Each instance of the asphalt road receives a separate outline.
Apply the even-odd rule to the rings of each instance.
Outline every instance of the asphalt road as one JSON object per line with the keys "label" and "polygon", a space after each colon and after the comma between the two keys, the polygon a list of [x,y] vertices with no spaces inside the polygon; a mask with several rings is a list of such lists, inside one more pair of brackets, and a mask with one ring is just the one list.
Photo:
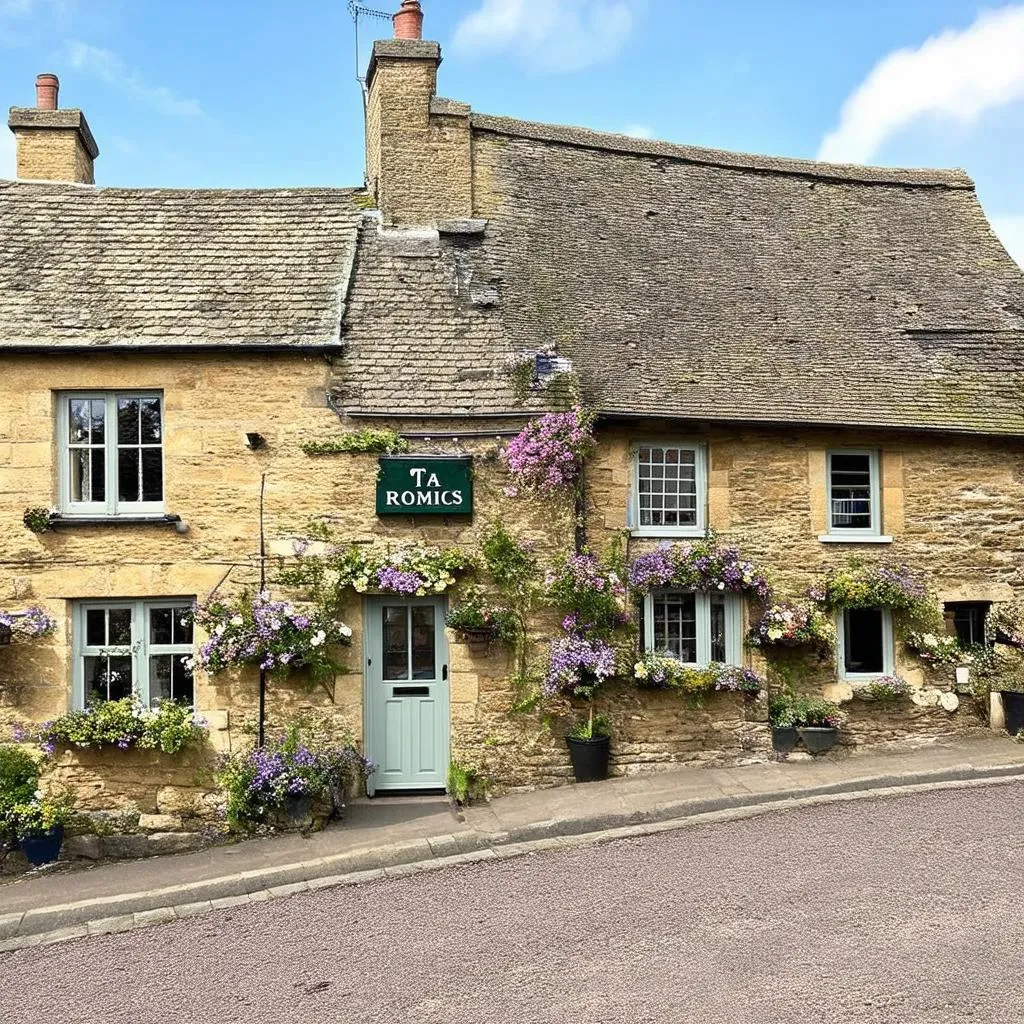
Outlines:
{"label": "asphalt road", "polygon": [[579,1024],[770,1024],[774,1022],[922,1024],[1020,1024],[1024,1019],[1024,788],[1007,785],[832,805],[595,847],[312,894],[132,932],[0,956],[0,1020],[5,1024],[100,1021],[104,1024],[184,1024],[213,1021],[289,1024],[556,1022]]}

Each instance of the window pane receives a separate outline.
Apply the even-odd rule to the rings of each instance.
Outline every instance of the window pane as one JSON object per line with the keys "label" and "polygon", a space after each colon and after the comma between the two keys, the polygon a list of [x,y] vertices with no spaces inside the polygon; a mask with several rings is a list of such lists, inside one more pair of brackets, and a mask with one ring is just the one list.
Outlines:
{"label": "window pane", "polygon": [[655,649],[669,651],[682,662],[693,664],[697,662],[697,649],[696,596],[691,593],[669,593],[653,597],[653,637]]}
{"label": "window pane", "polygon": [[118,452],[118,497],[119,501],[134,502],[139,501],[139,458],[140,452],[138,448],[120,448]]}
{"label": "window pane", "polygon": [[87,609],[86,614],[86,645],[90,647],[101,647],[106,646],[106,613],[104,609]]}
{"label": "window pane", "polygon": [[103,444],[105,439],[105,427],[106,403],[104,399],[94,399],[90,401],[91,411],[91,443],[96,444]]}
{"label": "window pane", "polygon": [[70,468],[70,488],[71,500],[75,502],[91,501],[91,454],[90,449],[72,449],[69,454]]}
{"label": "window pane", "polygon": [[389,680],[409,678],[407,617],[408,609],[404,606],[386,607],[382,610],[383,656],[384,665],[383,678]]}
{"label": "window pane", "polygon": [[711,633],[710,660],[714,662],[726,662],[726,612],[725,599],[723,595],[712,595],[710,601],[710,627]]}
{"label": "window pane", "polygon": [[159,444],[162,439],[162,427],[160,413],[160,403],[158,398],[144,398],[139,401],[140,415],[140,440],[142,444]]}
{"label": "window pane", "polygon": [[693,526],[697,524],[696,450],[686,448],[642,448],[638,451],[637,475],[639,498],[639,517],[641,526],[666,526],[670,527]]}
{"label": "window pane", "polygon": [[149,611],[149,643],[156,645],[170,645],[173,641],[173,620],[174,614],[172,608],[154,608]]}
{"label": "window pane", "polygon": [[834,529],[870,529],[872,525],[871,494],[871,457],[866,454],[846,454],[836,453],[831,456],[831,524]]}
{"label": "window pane", "polygon": [[142,501],[161,501],[163,496],[162,491],[162,448],[144,448],[141,453],[142,465]]}
{"label": "window pane", "polygon": [[91,410],[91,404],[88,400],[78,399],[69,399],[68,404],[69,435],[68,440],[70,444],[88,444],[90,440]]}
{"label": "window pane", "polygon": [[132,669],[132,658],[128,656],[84,657],[84,684],[86,704],[90,705],[100,701],[121,699],[132,695],[134,684]]}
{"label": "window pane", "polygon": [[847,609],[844,614],[845,646],[845,671],[852,673],[882,673],[884,669],[884,649],[883,614],[880,608]]}
{"label": "window pane", "polygon": [[109,623],[108,646],[130,646],[132,642],[132,610],[128,608],[115,608],[109,610]]}
{"label": "window pane", "polygon": [[188,659],[188,655],[169,654],[149,657],[150,673],[150,704],[154,705],[162,700],[172,700],[194,705],[194,688],[192,672],[185,663]]}
{"label": "window pane", "polygon": [[118,435],[118,443],[124,445],[134,445],[139,443],[139,403],[137,399],[121,397],[117,401]]}
{"label": "window pane", "polygon": [[978,603],[953,603],[946,606],[947,612],[952,611],[953,623],[956,635],[960,642],[965,645],[985,644],[985,623],[987,611],[987,605]]}
{"label": "window pane", "polygon": [[412,676],[416,679],[436,679],[435,637],[435,610],[433,606],[415,606],[411,608],[412,626]]}
{"label": "window pane", "polygon": [[91,452],[91,463],[90,482],[91,496],[88,500],[96,502],[102,502],[106,501],[105,480],[105,454],[103,448],[93,448]]}
{"label": "window pane", "polygon": [[173,640],[175,644],[191,645],[193,641],[193,612],[191,606],[179,606],[173,609]]}

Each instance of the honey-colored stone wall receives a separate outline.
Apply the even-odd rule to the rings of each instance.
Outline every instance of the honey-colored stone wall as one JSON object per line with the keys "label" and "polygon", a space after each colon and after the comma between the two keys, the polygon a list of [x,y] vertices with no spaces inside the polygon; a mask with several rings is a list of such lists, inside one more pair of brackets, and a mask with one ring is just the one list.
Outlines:
{"label": "honey-colored stone wall", "polygon": [[456,103],[430,110],[436,89],[437,59],[377,56],[369,89],[367,109],[367,181],[388,226],[435,226],[439,220],[472,217],[471,170],[471,136],[468,107]]}
{"label": "honey-colored stone wall", "polygon": [[82,143],[77,129],[71,128],[60,130],[52,128],[38,129],[19,127],[17,131],[17,144],[16,171],[18,179],[35,181],[75,182],[87,184],[94,184],[94,172],[93,161]]}
{"label": "honey-colored stone wall", "polygon": [[[66,710],[71,695],[70,611],[73,600],[105,598],[204,597],[255,585],[259,575],[259,491],[264,472],[268,577],[276,594],[275,575],[312,519],[325,520],[340,540],[372,544],[417,540],[478,551],[482,535],[496,519],[532,544],[544,566],[573,546],[573,516],[569,495],[541,501],[507,496],[497,436],[467,437],[481,423],[395,424],[432,437],[413,441],[420,452],[466,452],[474,455],[475,517],[376,517],[374,496],[377,459],[373,455],[306,456],[301,442],[337,436],[345,428],[324,400],[329,368],[321,356],[293,354],[93,354],[7,357],[0,401],[0,608],[42,604],[61,624],[53,639],[0,648],[0,720],[40,721]],[[708,445],[709,525],[767,571],[782,596],[798,597],[822,572],[852,555],[901,560],[924,572],[940,598],[1004,601],[1020,593],[1024,535],[1018,511],[1024,499],[1024,454],[1018,442],[841,431],[692,426],[640,421],[627,427],[604,426],[586,474],[588,539],[598,552],[625,528],[630,478],[629,445],[644,438],[696,440]],[[160,388],[164,391],[166,509],[189,524],[185,534],[166,526],[63,526],[37,537],[22,527],[24,508],[53,503],[56,493],[55,392],[62,390]],[[503,646],[463,644],[450,634],[452,753],[457,759],[483,763],[499,785],[515,787],[564,782],[570,767],[563,737],[570,709],[514,713],[510,658]],[[723,763],[768,753],[765,703],[716,694],[698,708],[671,694],[639,692],[627,684],[614,684],[597,701],[614,723],[614,772],[625,773],[671,763]],[[884,528],[894,542],[880,545],[827,544],[817,540],[824,527],[824,452],[838,446],[875,447],[881,454]],[[361,741],[363,716],[362,601],[353,594],[342,612],[355,633],[332,693],[310,686],[300,675],[269,683],[268,727],[272,734],[299,714],[314,713]],[[196,679],[197,706],[211,719],[210,749],[229,750],[251,742],[257,706],[256,672],[249,669]],[[962,711],[868,708],[850,715],[849,743],[974,728],[981,722],[965,698]],[[896,669],[920,685],[948,687],[953,671],[926,672],[900,645]],[[797,674],[799,686],[839,696],[832,664],[813,662]],[[551,611],[532,623],[537,658],[556,627]],[[263,433],[268,446],[255,452],[245,447],[245,432]],[[633,554],[658,541],[634,538],[629,545]],[[493,424],[506,440],[515,428]]]}

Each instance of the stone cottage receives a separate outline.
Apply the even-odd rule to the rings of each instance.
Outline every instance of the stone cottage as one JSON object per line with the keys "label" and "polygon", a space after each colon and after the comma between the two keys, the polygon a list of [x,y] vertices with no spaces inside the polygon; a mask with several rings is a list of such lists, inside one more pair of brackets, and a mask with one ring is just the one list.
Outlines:
{"label": "stone cottage", "polygon": [[[770,577],[777,600],[797,600],[840,567],[910,566],[964,648],[1011,641],[1024,564],[1024,276],[991,231],[969,177],[960,171],[871,168],[722,152],[490,116],[436,94],[440,45],[422,40],[419,3],[404,0],[392,38],[375,43],[367,77],[366,185],[349,188],[242,190],[109,189],[92,183],[99,150],[81,110],[59,108],[56,78],[39,76],[35,108],[11,108],[9,124],[17,138],[18,180],[0,183],[0,610],[42,607],[58,624],[46,640],[0,647],[2,718],[27,723],[135,691],[145,704],[171,697],[193,702],[209,721],[215,750],[251,742],[260,689],[254,666],[215,674],[189,667],[201,637],[187,615],[194,602],[261,586],[301,600],[286,574],[326,548],[310,531],[370,553],[413,542],[475,554],[498,522],[531,550],[544,571],[579,546],[602,554],[618,541],[625,561],[713,534]],[[515,659],[504,644],[474,642],[444,626],[446,612],[469,578],[494,591],[480,569],[446,593],[406,598],[365,585],[338,597],[353,640],[330,684],[313,687],[300,673],[269,684],[266,715],[275,726],[310,708],[352,734],[377,764],[376,791],[442,788],[451,758],[482,764],[497,786],[552,784],[570,775],[561,726],[542,707],[516,711]],[[685,665],[745,665],[846,703],[846,744],[1002,725],[1000,691],[1016,689],[1011,668],[978,687],[977,673],[909,646],[886,605],[832,608],[838,643],[827,658],[784,653],[774,668],[747,640],[763,609],[739,591],[720,594],[665,585],[638,594],[631,644],[672,652]],[[611,716],[614,772],[678,762],[722,763],[769,754],[766,700],[716,693],[700,705],[620,679],[600,689],[596,703]],[[596,443],[576,492],[517,495],[498,452],[533,418],[579,401],[596,416]],[[126,773],[114,752],[83,768],[68,754],[64,768],[98,806],[131,798],[155,809],[160,786],[191,786],[160,760]],[[393,430],[405,442],[403,458],[339,449],[338,440],[369,427]],[[562,613],[539,604],[523,640],[538,674]],[[915,694],[897,707],[851,699],[875,678],[900,675]],[[22,525],[26,509],[42,509],[39,533]]]}

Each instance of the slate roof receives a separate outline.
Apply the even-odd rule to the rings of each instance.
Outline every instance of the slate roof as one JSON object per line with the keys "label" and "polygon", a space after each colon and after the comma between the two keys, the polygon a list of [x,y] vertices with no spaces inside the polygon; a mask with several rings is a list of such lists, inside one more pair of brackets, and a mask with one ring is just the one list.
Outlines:
{"label": "slate roof", "polygon": [[0,181],[0,347],[76,347],[207,346],[212,345],[326,347],[337,345],[362,209],[355,189],[186,190],[96,188],[89,186]]}
{"label": "slate roof", "polygon": [[[969,177],[962,172],[869,168],[734,154],[473,114],[474,162],[488,190],[477,197],[488,226],[481,239],[440,236],[435,259],[381,255],[378,240],[365,233],[346,327],[348,408],[355,413],[478,414],[515,409],[501,365],[507,353],[552,346],[575,361],[586,399],[605,415],[939,429],[960,432],[1024,434],[1024,276],[991,231]],[[364,299],[392,319],[377,335]]]}

